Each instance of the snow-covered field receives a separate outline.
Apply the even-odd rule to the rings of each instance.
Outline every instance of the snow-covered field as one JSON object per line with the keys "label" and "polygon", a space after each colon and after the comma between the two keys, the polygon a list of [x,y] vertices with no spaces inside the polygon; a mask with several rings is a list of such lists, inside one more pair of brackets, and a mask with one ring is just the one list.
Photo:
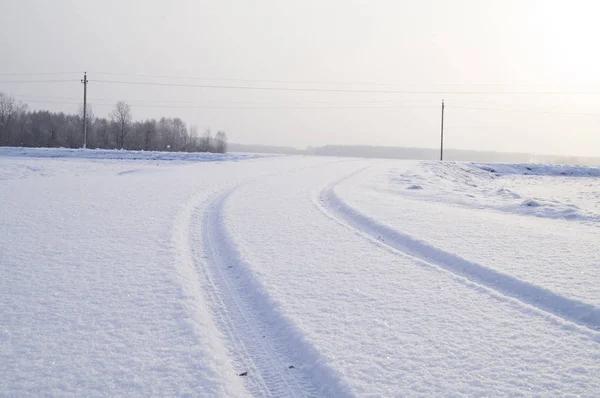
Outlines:
{"label": "snow-covered field", "polygon": [[185,154],[112,151],[29,150],[0,148],[0,396],[333,396],[598,396],[600,385],[600,168],[539,165],[512,165],[277,156]]}

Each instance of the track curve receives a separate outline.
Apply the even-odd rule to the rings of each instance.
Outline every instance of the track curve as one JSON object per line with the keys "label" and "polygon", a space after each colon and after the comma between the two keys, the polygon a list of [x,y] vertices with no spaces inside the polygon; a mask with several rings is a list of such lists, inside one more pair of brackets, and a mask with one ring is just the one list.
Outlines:
{"label": "track curve", "polygon": [[317,205],[325,215],[364,235],[377,243],[385,246],[400,254],[416,258],[430,265],[436,266],[484,287],[533,307],[543,312],[592,330],[596,339],[600,341],[596,332],[600,332],[600,308],[593,305],[566,297],[544,288],[524,281],[442,250],[430,244],[387,226],[358,211],[343,200],[335,191],[336,186],[364,170],[363,168],[348,175],[334,182],[323,189],[320,193]]}

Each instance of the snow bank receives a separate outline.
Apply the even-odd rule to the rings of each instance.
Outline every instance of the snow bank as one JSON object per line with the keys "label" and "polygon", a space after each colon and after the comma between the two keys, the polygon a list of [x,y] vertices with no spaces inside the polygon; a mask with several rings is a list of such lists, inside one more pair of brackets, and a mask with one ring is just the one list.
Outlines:
{"label": "snow bank", "polygon": [[516,214],[536,217],[595,223],[600,220],[600,167],[574,166],[539,164],[495,164],[452,162],[420,162],[413,169],[400,171],[392,168],[388,173],[388,181],[376,187],[385,191],[418,199],[457,205],[470,208],[487,209]]}
{"label": "snow bank", "polygon": [[576,177],[600,177],[600,167],[569,165],[535,164],[485,164],[473,163],[468,166],[490,172],[497,176],[516,175],[554,176],[555,177],[561,176]]}
{"label": "snow bank", "polygon": [[[506,296],[515,298],[523,302],[565,319],[590,328],[594,330],[600,331],[600,307],[566,297],[534,284],[523,281],[508,274],[504,274],[490,267],[473,262],[449,252],[440,249],[428,243],[397,230],[366,215],[361,213],[346,203],[335,193],[334,185],[322,191],[323,205],[337,217],[368,236],[400,252],[447,270],[457,275],[462,276],[481,285],[499,292]],[[541,206],[537,202],[525,206]]]}
{"label": "snow bank", "polygon": [[455,183],[440,187],[429,185],[419,192],[407,190],[403,184],[390,184],[391,169],[394,175],[407,175],[423,169],[421,164],[407,165],[402,174],[401,163],[390,163],[373,167],[338,187],[336,193],[352,207],[374,220],[456,256],[580,302],[587,303],[600,308],[599,290],[600,276],[600,254],[597,249],[597,243],[600,239],[600,228],[594,219],[600,212],[598,208],[599,182],[597,178],[573,178],[538,176],[509,176],[479,181],[480,185],[473,187]]}
{"label": "snow bank", "polygon": [[136,160],[188,161],[194,162],[235,161],[258,158],[272,155],[237,153],[228,153],[224,154],[208,153],[164,152],[94,149],[43,148],[0,147],[0,156],[38,158],[66,158],[99,159]]}

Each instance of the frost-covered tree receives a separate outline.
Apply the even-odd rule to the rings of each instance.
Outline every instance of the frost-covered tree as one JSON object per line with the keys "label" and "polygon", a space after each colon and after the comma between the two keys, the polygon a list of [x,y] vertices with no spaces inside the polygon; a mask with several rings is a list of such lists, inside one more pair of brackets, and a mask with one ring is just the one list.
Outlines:
{"label": "frost-covered tree", "polygon": [[225,132],[223,131],[218,131],[218,132],[215,137],[214,151],[218,153],[226,153],[227,149],[227,137]]}
{"label": "frost-covered tree", "polygon": [[201,152],[212,152],[212,134],[210,129],[207,129],[204,134],[200,141],[199,150]]}
{"label": "frost-covered tree", "polygon": [[125,138],[126,138],[129,132],[131,127],[132,117],[130,106],[124,101],[118,101],[110,115],[111,120],[115,127],[116,136],[117,140],[117,148],[124,149]]}
{"label": "frost-covered tree", "polygon": [[[151,119],[133,123],[131,109],[127,103],[120,100],[107,118],[96,117],[88,104],[87,110],[87,148],[104,148],[108,149],[121,148],[140,150],[163,150],[198,152],[203,151],[217,151],[222,152],[226,150],[226,134],[221,131],[213,138],[210,130],[206,130],[201,137],[196,126],[190,126],[189,130],[181,118],[169,118]],[[0,145],[39,147],[81,147],[83,142],[82,126],[83,120],[83,109],[81,106],[76,114],[57,113],[41,110],[29,111],[26,104],[20,102],[13,97],[0,92]]]}
{"label": "frost-covered tree", "polygon": [[[11,140],[12,130],[16,124],[16,119],[27,111],[27,105],[19,102],[13,97],[2,92],[0,92],[0,145],[6,144],[10,144]],[[16,141],[21,141],[20,139],[16,139]]]}
{"label": "frost-covered tree", "polygon": [[153,141],[156,134],[157,128],[155,120],[148,120],[143,122],[141,127],[142,127],[141,133],[143,138],[143,150],[151,150]]}

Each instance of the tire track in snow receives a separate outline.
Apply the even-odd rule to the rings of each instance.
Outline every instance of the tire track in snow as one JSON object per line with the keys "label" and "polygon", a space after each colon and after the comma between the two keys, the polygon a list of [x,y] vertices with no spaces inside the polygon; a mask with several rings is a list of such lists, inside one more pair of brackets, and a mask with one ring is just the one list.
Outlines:
{"label": "tire track in snow", "polygon": [[[600,308],[593,305],[563,296],[539,286],[526,282],[450,253],[382,224],[358,211],[349,205],[335,193],[335,187],[346,180],[366,169],[362,168],[334,182],[321,191],[316,205],[327,216],[350,228],[355,230],[375,243],[390,248],[394,252],[412,257],[431,265],[436,266],[484,287],[531,306],[545,313],[590,329],[596,332],[600,331]],[[600,342],[600,338],[595,332],[593,338]]]}
{"label": "tire track in snow", "polygon": [[216,307],[214,313],[219,314],[219,323],[226,334],[231,347],[235,365],[239,374],[247,373],[244,380],[249,393],[253,396],[279,396],[302,397],[307,396],[304,391],[310,391],[310,384],[302,386],[294,369],[289,369],[290,363],[286,367],[278,354],[274,349],[270,325],[261,324],[257,312],[248,298],[251,293],[239,269],[242,265],[234,257],[233,249],[229,244],[229,238],[223,224],[223,205],[235,188],[217,197],[209,206],[201,227],[204,234],[203,241],[207,256],[208,263],[205,269]]}
{"label": "tire track in snow", "polygon": [[[351,396],[344,385],[322,360],[314,347],[306,341],[301,332],[279,312],[278,304],[270,298],[240,255],[224,223],[224,208],[228,198],[238,189],[250,183],[246,182],[224,191],[210,202],[203,213],[197,208],[190,223],[190,244],[197,270],[205,282],[204,291],[218,328],[224,334],[232,362],[238,374],[249,372],[243,378],[245,387],[251,396],[276,397],[296,397]],[[200,253],[198,248],[203,248],[204,254]]]}

